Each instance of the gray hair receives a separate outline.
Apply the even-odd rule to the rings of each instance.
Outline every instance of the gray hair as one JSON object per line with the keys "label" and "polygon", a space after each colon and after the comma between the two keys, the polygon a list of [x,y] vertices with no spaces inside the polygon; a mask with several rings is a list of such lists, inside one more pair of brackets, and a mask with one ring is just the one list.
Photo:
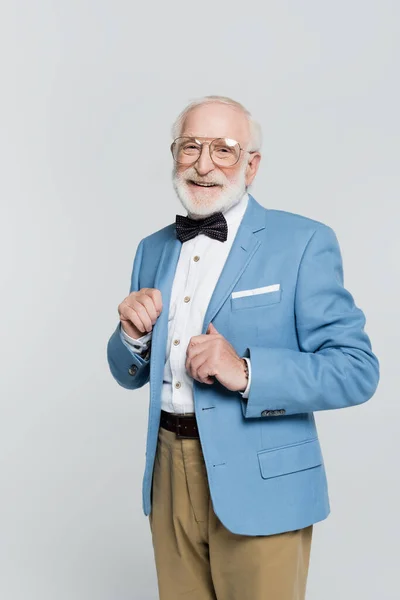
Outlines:
{"label": "gray hair", "polygon": [[195,107],[210,103],[218,103],[225,104],[240,110],[247,118],[249,124],[250,136],[250,141],[247,150],[259,151],[261,149],[262,141],[262,133],[260,124],[254,119],[249,111],[240,103],[228,97],[214,95],[210,95],[195,100],[189,103],[178,116],[173,125],[171,131],[173,139],[179,137],[181,132],[184,121],[188,113]]}

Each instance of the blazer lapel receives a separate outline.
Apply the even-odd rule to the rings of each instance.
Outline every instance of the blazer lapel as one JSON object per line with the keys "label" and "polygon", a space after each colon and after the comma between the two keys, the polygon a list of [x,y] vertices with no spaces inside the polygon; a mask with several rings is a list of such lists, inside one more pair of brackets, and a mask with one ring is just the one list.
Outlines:
{"label": "blazer lapel", "polygon": [[262,243],[254,234],[255,233],[265,228],[266,213],[264,208],[249,194],[249,201],[231,248],[219,278],[215,287],[205,314],[202,333],[206,333],[209,324],[229,295],[243,272],[248,266],[250,262]]}
{"label": "blazer lapel", "polygon": [[176,236],[175,227],[174,225],[172,237],[165,243],[155,278],[154,288],[159,289],[161,293],[163,308],[152,330],[152,351],[150,355],[150,380],[153,384],[153,389],[155,388],[155,384],[162,381],[164,362],[168,332],[168,318],[170,299],[172,289],[172,285],[179,257],[182,243]]}

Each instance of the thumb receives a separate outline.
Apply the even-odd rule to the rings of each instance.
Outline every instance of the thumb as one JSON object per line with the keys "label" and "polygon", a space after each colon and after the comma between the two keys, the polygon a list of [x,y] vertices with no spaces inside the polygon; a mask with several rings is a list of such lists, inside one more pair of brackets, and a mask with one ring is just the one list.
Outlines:
{"label": "thumb", "polygon": [[209,327],[208,325],[207,333],[212,334],[220,333],[218,331],[212,323],[210,321]]}

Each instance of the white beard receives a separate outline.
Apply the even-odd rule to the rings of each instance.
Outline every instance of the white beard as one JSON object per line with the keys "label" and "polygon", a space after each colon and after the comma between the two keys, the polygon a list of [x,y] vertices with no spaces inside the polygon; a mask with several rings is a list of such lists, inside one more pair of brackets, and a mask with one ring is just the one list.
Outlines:
{"label": "white beard", "polygon": [[204,198],[201,198],[201,188],[194,188],[190,189],[187,180],[193,179],[199,181],[200,179],[193,167],[178,175],[174,166],[172,174],[172,179],[174,188],[180,201],[188,213],[189,217],[194,219],[204,218],[216,212],[224,212],[239,202],[247,190],[245,179],[245,173],[247,164],[245,161],[242,168],[238,173],[234,183],[229,182],[221,171],[213,179],[207,178],[207,182],[213,182],[223,184],[219,192],[212,197],[212,193],[208,199],[206,190],[204,193]]}

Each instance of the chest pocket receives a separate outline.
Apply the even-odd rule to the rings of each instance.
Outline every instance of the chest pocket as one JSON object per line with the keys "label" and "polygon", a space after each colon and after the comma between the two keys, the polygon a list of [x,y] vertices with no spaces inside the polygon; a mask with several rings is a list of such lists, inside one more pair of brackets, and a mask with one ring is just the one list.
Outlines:
{"label": "chest pocket", "polygon": [[[275,289],[279,284],[275,286],[269,286],[266,288],[257,288],[253,290],[245,290],[241,292],[234,292],[231,296],[230,303],[231,301],[231,309],[234,310],[272,305],[279,303],[281,300],[282,289]],[[235,294],[245,294],[236,296]],[[259,292],[259,290],[263,290],[267,290]]]}

